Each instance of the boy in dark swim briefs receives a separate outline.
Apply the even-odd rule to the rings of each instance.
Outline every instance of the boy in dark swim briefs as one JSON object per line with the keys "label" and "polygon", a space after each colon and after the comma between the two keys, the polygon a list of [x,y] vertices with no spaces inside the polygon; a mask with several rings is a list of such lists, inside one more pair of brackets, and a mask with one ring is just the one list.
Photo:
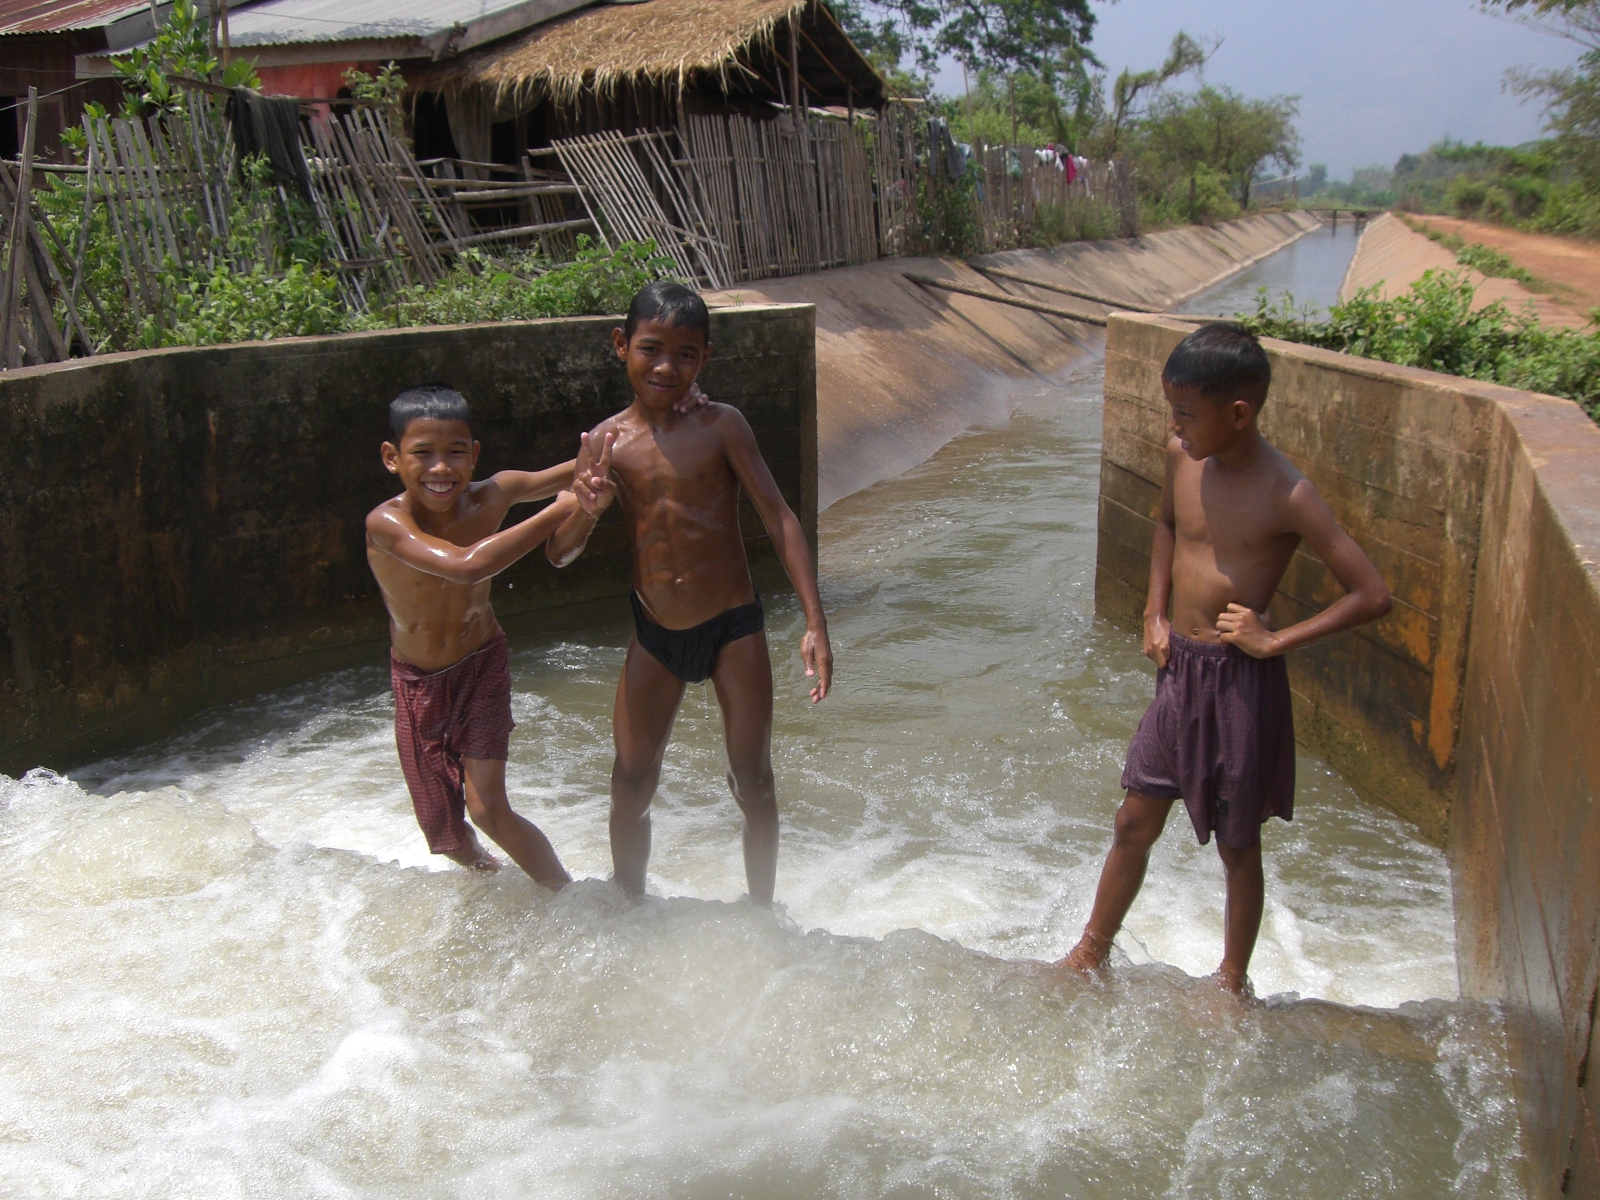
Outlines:
{"label": "boy in dark swim briefs", "polygon": [[761,603],[751,583],[738,516],[741,488],[757,509],[797,593],[808,623],[800,647],[815,703],[825,697],[832,682],[832,657],[811,554],[798,519],[783,499],[739,410],[713,402],[682,416],[672,406],[687,393],[710,354],[708,313],[702,300],[683,286],[664,282],[649,285],[634,298],[625,325],[612,333],[633,393],[633,404],[586,435],[573,484],[583,506],[551,537],[546,554],[561,567],[581,553],[601,510],[619,495],[632,550],[634,635],[628,649],[615,702],[610,831],[616,881],[631,895],[644,893],[650,844],[650,809],[667,743],[686,684],[711,679],[723,717],[730,789],[744,816],[743,846],[749,896],[764,905],[773,897],[778,843],[778,817],[770,753],[773,689]]}
{"label": "boy in dark swim briefs", "polygon": [[[1215,833],[1226,877],[1225,949],[1217,980],[1231,991],[1243,991],[1264,905],[1260,829],[1268,817],[1292,818],[1295,751],[1285,653],[1385,616],[1390,606],[1389,591],[1364,552],[1338,524],[1313,485],[1261,435],[1256,423],[1270,386],[1270,363],[1256,339],[1237,324],[1213,321],[1185,337],[1166,362],[1161,380],[1172,418],[1144,623],[1144,653],[1158,665],[1156,694],[1131,743],[1122,780],[1127,795],[1115,818],[1113,838],[1083,937],[1061,965],[1087,970],[1101,968],[1142,883],[1151,847],[1162,831],[1173,801],[1182,798],[1201,845]],[[1325,563],[1346,594],[1323,611],[1278,632],[1268,626],[1263,615],[1301,541]]]}

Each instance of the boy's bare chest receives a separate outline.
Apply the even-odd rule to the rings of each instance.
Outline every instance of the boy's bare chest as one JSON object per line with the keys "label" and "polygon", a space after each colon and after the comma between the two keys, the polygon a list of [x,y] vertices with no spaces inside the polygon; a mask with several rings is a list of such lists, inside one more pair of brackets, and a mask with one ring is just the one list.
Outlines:
{"label": "boy's bare chest", "polygon": [[1285,538],[1293,539],[1294,535],[1285,525],[1276,496],[1270,487],[1252,486],[1246,481],[1222,481],[1203,478],[1198,470],[1189,477],[1178,479],[1174,497],[1177,537],[1182,544],[1211,547],[1219,561],[1278,550]]}
{"label": "boy's bare chest", "polygon": [[624,499],[634,505],[646,505],[659,501],[676,501],[697,505],[714,501],[728,492],[735,480],[720,443],[711,438],[676,438],[659,442],[646,434],[624,440],[614,452],[614,468]]}

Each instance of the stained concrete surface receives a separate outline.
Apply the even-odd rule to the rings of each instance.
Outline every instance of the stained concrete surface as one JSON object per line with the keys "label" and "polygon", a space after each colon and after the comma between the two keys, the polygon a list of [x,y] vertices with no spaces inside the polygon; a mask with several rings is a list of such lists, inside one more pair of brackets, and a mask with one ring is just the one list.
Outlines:
{"label": "stained concrete surface", "polygon": [[[1462,990],[1467,997],[1497,999],[1504,1007],[1534,1196],[1600,1196],[1600,1129],[1591,1056],[1600,954],[1600,739],[1595,736],[1600,690],[1600,429],[1571,402],[1268,339],[1275,377],[1262,428],[1318,486],[1341,522],[1374,559],[1396,598],[1386,620],[1290,657],[1298,734],[1364,794],[1416,822],[1422,835],[1448,845],[1453,875]],[[1117,316],[1109,324],[1096,601],[1099,613],[1135,628],[1143,605],[1164,435],[1158,375],[1166,356],[1191,326],[1160,316]],[[1295,620],[1339,594],[1324,565],[1301,550],[1272,606],[1279,621]]]}

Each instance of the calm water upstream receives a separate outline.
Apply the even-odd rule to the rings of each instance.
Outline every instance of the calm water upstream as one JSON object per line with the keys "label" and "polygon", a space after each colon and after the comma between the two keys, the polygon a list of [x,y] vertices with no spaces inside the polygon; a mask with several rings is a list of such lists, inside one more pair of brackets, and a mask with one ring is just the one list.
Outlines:
{"label": "calm water upstream", "polygon": [[[1064,385],[1033,388],[1004,427],[969,432],[915,471],[840,502],[822,517],[822,571],[840,672],[835,696],[812,710],[794,651],[802,627],[791,597],[770,602],[779,695],[775,749],[785,825],[776,916],[743,904],[736,813],[721,780],[719,723],[709,694],[690,689],[658,801],[651,899],[629,905],[604,882],[610,698],[629,630],[621,625],[517,648],[513,802],[546,829],[581,883],[552,898],[512,870],[489,879],[427,860],[392,747],[386,675],[375,665],[214,712],[149,750],[74,773],[4,783],[0,825],[0,974],[8,1041],[0,1069],[0,1191],[10,1195],[197,1197],[1515,1196],[1515,1131],[1499,1027],[1491,1011],[1457,1001],[1447,863],[1313,759],[1302,759],[1297,820],[1267,829],[1268,910],[1253,974],[1263,1003],[1240,1007],[1200,980],[1220,958],[1222,888],[1217,858],[1175,819],[1159,849],[1109,983],[1090,983],[1021,961],[1062,954],[1080,930],[1109,834],[1123,749],[1153,685],[1136,643],[1092,618],[1100,364],[1088,363]],[[1328,299],[1354,242],[1316,233],[1199,305],[1230,311],[1262,284]]]}

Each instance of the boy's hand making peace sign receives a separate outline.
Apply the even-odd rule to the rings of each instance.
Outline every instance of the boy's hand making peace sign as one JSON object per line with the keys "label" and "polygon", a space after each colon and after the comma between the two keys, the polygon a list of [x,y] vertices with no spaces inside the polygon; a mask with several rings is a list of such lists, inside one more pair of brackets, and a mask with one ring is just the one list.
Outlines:
{"label": "boy's hand making peace sign", "polygon": [[610,473],[615,434],[608,431],[604,436],[603,445],[597,458],[594,454],[590,434],[586,432],[581,435],[582,449],[573,481],[572,489],[582,510],[591,516],[598,516],[615,499],[617,486]]}

